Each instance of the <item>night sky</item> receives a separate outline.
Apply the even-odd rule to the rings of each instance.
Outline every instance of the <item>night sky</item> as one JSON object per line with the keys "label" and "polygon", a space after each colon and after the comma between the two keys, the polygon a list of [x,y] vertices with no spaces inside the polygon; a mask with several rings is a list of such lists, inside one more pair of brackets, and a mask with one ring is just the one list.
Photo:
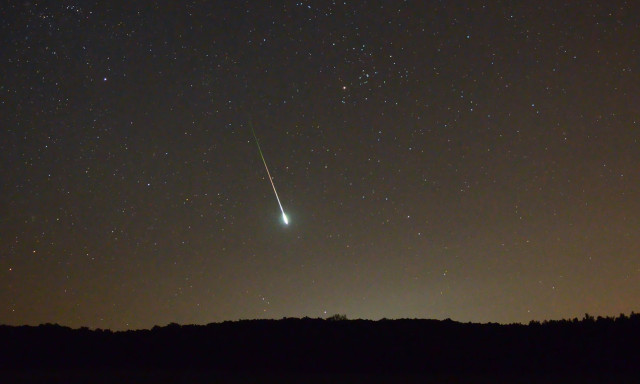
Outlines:
{"label": "night sky", "polygon": [[[428,318],[501,323],[625,313],[640,309],[640,3],[632,1],[544,1],[285,1],[131,2],[15,1],[0,8],[0,323],[17,325],[46,323],[116,329],[145,328],[172,322],[201,324],[238,319],[329,316],[338,313],[351,318]],[[251,131],[253,125],[290,224],[286,226]]]}

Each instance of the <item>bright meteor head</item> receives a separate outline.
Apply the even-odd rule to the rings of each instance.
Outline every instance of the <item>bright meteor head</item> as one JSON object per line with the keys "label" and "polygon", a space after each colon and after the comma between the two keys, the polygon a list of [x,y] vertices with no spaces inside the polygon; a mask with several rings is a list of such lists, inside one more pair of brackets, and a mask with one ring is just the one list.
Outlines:
{"label": "bright meteor head", "polygon": [[256,142],[257,148],[258,146],[259,153],[264,165],[271,184],[276,198],[279,206],[282,213],[283,220],[286,225],[290,224],[289,223],[288,219],[285,213],[277,193],[276,188],[270,173],[265,159],[263,154],[258,140],[250,120],[249,124],[251,128],[252,133]]}

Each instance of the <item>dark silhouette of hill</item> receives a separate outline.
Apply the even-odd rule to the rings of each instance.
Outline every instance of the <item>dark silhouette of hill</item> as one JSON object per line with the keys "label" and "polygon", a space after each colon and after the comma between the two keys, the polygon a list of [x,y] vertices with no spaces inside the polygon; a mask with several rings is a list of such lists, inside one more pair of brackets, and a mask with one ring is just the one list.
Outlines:
{"label": "dark silhouette of hill", "polygon": [[209,372],[258,375],[280,373],[304,375],[329,374],[393,375],[398,373],[423,376],[470,375],[575,375],[599,377],[640,377],[640,314],[612,318],[594,318],[587,315],[581,319],[510,325],[461,323],[448,320],[342,320],[339,316],[329,320],[313,319],[252,320],[216,323],[201,326],[172,324],[147,330],[114,332],[106,330],[73,329],[57,325],[23,326],[0,326],[0,372],[142,371]]}

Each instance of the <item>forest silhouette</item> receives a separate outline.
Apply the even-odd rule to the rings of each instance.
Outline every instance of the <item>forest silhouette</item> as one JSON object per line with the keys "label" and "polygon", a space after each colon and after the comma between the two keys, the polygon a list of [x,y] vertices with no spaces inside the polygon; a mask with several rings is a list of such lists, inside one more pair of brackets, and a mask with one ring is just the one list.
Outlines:
{"label": "forest silhouette", "polygon": [[213,372],[226,375],[247,374],[256,376],[280,374],[311,375],[328,374],[343,375],[360,374],[390,376],[397,374],[421,376],[474,375],[485,377],[498,375],[549,377],[554,375],[604,377],[640,377],[640,315],[632,313],[614,318],[585,315],[582,319],[536,322],[509,325],[462,323],[449,320],[347,320],[345,315],[335,315],[328,319],[286,318],[279,320],[245,320],[204,325],[180,325],[173,323],[163,327],[157,326],[149,330],[114,331],[83,328],[77,329],[51,324],[36,326],[0,326],[0,372],[8,377],[18,377],[21,372],[135,372]]}

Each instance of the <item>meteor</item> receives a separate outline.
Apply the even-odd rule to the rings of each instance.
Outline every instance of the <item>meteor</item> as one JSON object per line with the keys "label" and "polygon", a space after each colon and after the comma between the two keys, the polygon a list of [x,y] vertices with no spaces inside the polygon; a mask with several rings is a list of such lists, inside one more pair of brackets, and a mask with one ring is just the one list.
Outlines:
{"label": "meteor", "polygon": [[259,141],[255,133],[251,120],[249,123],[253,136],[255,140],[262,160],[266,170],[267,174],[272,186],[277,201],[282,213],[282,217],[285,224],[288,225],[289,223],[288,219],[285,213],[276,190],[276,188],[267,165],[266,161],[264,157],[260,146]]}

